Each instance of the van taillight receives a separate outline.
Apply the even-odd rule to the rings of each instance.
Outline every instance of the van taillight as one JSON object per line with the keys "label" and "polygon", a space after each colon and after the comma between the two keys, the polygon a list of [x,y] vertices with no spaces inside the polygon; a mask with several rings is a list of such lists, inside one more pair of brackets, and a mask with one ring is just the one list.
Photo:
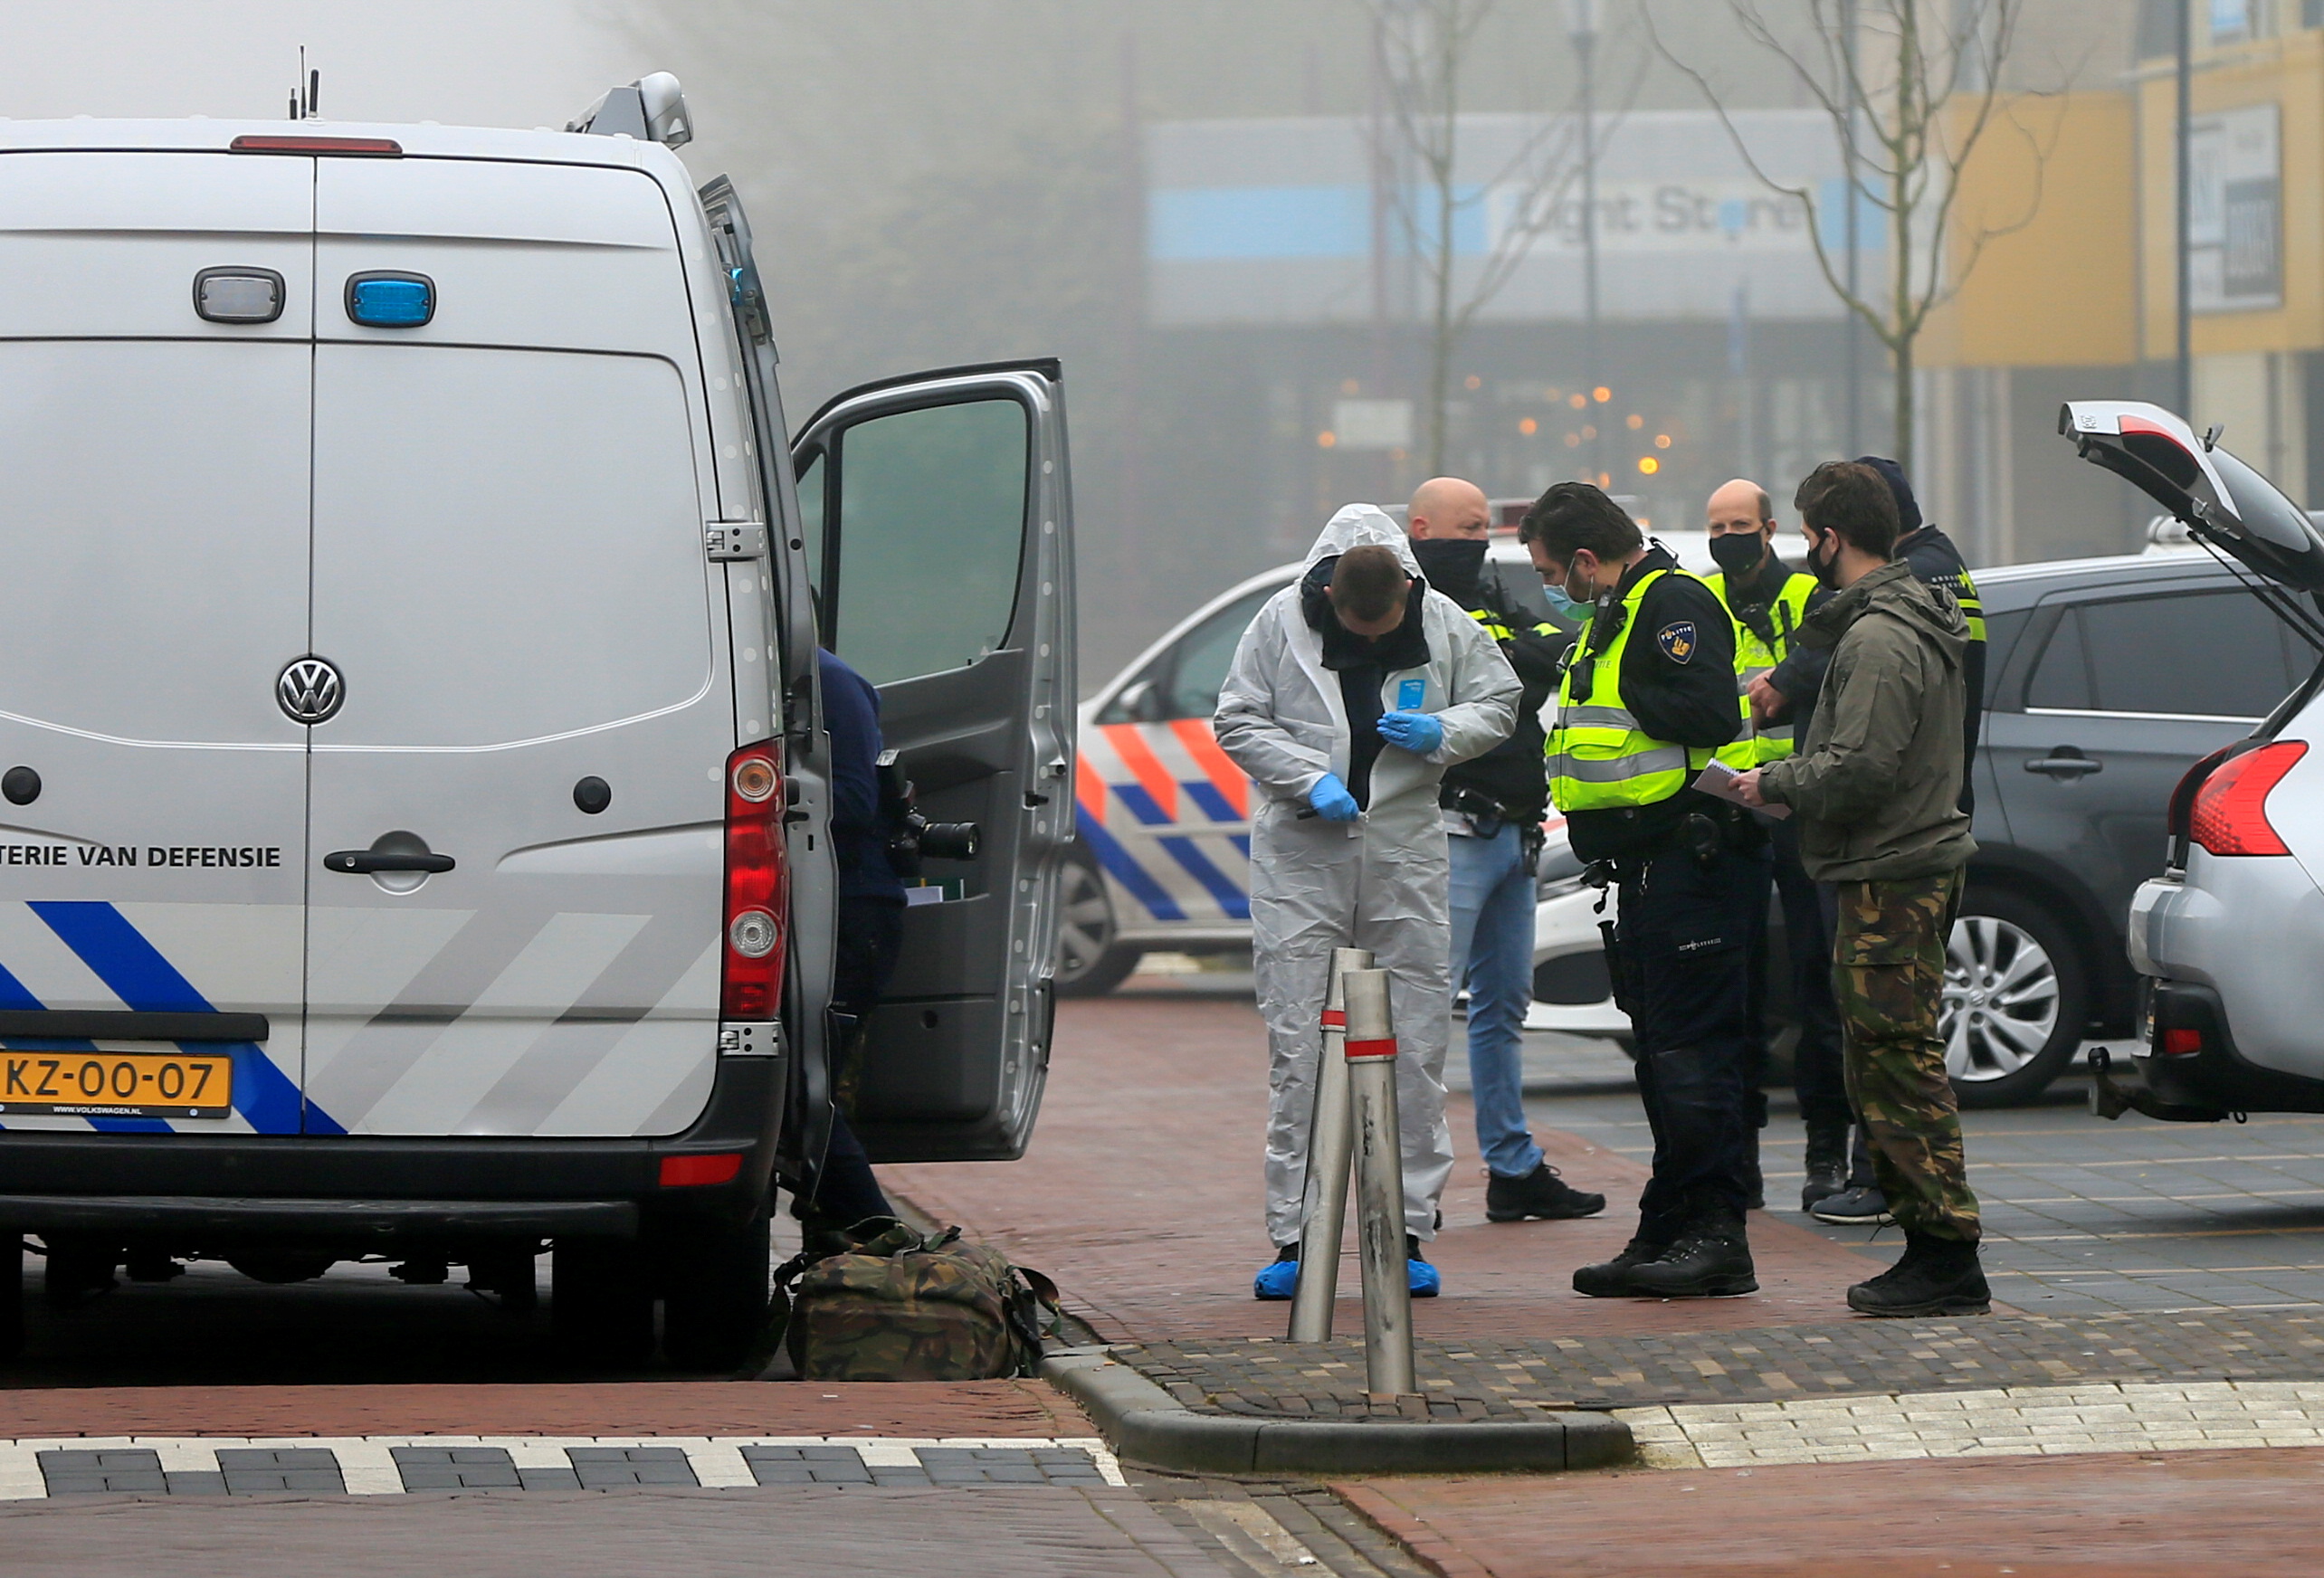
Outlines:
{"label": "van taillight", "polygon": [[2265,801],[2271,791],[2307,753],[2304,742],[2284,741],[2268,745],[2228,760],[2205,779],[2193,796],[2188,833],[2194,842],[2215,856],[2283,855],[2291,851],[2264,816]]}
{"label": "van taillight", "polygon": [[783,780],[772,744],[759,744],[740,748],[729,757],[726,777],[725,898],[721,1018],[729,1021],[772,1021],[779,1016],[783,990],[787,923],[787,866],[783,831]]}

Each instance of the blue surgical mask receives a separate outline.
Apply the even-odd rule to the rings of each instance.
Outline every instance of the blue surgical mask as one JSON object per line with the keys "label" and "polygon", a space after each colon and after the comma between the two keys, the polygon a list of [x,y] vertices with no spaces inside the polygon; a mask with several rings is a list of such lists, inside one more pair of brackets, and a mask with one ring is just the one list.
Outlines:
{"label": "blue surgical mask", "polygon": [[1562,585],[1545,584],[1543,587],[1544,597],[1551,613],[1561,620],[1576,621],[1583,617],[1582,611],[1586,605],[1577,603],[1569,595]]}

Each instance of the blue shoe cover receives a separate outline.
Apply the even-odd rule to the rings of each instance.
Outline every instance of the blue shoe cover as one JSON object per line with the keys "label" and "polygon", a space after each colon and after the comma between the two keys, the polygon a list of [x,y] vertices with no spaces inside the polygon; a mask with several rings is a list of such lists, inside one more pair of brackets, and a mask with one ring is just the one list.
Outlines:
{"label": "blue shoe cover", "polygon": [[1288,1301],[1293,1298],[1299,1278],[1300,1263],[1295,1260],[1276,1260],[1268,1264],[1254,1277],[1253,1292],[1255,1299],[1264,1301]]}
{"label": "blue shoe cover", "polygon": [[1426,1261],[1415,1259],[1407,1260],[1408,1288],[1411,1298],[1433,1298],[1439,1295],[1441,1288],[1441,1278],[1437,1269]]}

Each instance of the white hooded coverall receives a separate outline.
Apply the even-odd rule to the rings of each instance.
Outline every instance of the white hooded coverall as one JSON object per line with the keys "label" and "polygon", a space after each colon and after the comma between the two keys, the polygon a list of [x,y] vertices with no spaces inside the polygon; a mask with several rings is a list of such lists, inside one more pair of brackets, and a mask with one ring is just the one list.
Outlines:
{"label": "white hooded coverall", "polygon": [[[1321,638],[1303,616],[1300,583],[1271,597],[1241,638],[1213,719],[1218,744],[1257,786],[1250,852],[1256,1003],[1268,1029],[1271,1057],[1271,1107],[1265,1145],[1266,1231],[1279,1247],[1298,1241],[1326,971],[1334,946],[1366,947],[1390,974],[1407,1232],[1427,1241],[1453,1160],[1442,1074],[1449,1040],[1451,999],[1448,851],[1437,801],[1444,768],[1482,754],[1511,734],[1522,688],[1493,639],[1452,600],[1431,589],[1422,602],[1428,664],[1385,676],[1383,708],[1433,713],[1444,731],[1441,746],[1425,757],[1385,744],[1370,773],[1367,812],[1352,823],[1300,817],[1326,772],[1349,782],[1349,729],[1338,672],[1324,669]],[[1401,528],[1375,506],[1352,504],[1335,515],[1308,554],[1306,566],[1365,543],[1391,547],[1410,575],[1421,575]],[[1423,687],[1419,706],[1399,703],[1413,680]]]}

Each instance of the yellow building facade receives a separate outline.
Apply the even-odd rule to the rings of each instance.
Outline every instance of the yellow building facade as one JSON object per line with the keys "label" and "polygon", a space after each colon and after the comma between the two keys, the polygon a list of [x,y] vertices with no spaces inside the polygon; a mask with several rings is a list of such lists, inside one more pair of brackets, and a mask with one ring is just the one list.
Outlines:
{"label": "yellow building facade", "polygon": [[[2136,548],[2150,511],[2078,461],[2055,433],[2056,406],[2066,398],[2127,397],[2176,404],[2178,289],[2175,61],[2165,52],[2142,58],[2121,88],[2012,100],[1964,172],[1948,246],[1960,290],[1933,320],[1922,344],[1924,486],[1935,517],[1963,524],[1975,558],[1997,563]],[[2192,422],[2225,427],[2224,442],[2308,504],[2324,490],[2324,7],[2291,0],[2252,0],[2246,5],[2196,4],[2191,86]]]}

